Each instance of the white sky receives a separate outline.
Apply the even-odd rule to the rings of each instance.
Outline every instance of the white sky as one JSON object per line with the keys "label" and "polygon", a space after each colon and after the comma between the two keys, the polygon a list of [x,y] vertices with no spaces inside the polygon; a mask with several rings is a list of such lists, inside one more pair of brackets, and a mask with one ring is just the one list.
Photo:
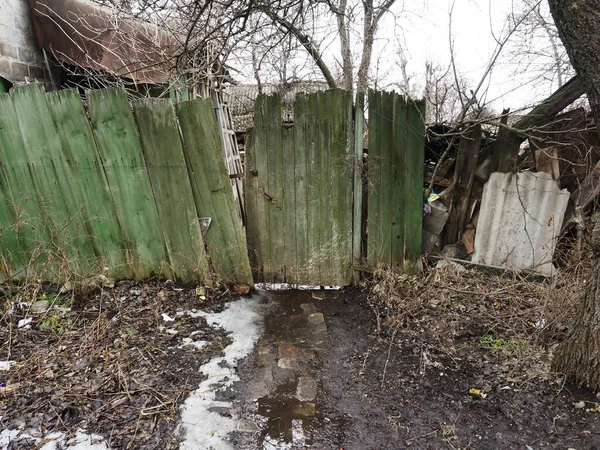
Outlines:
{"label": "white sky", "polygon": [[[452,32],[456,65],[460,74],[470,81],[473,87],[478,84],[496,48],[495,36],[499,38],[502,34],[507,15],[511,12],[512,0],[455,0],[452,16]],[[452,1],[446,0],[426,0],[422,2],[405,2],[406,17],[397,24],[404,29],[404,38],[409,55],[408,71],[414,73],[416,79],[423,79],[423,70],[426,59],[445,66],[450,63],[450,13]],[[484,86],[487,91],[487,99],[495,110],[500,110],[508,106],[513,110],[523,107],[550,94],[552,92],[533,94],[530,88],[519,89],[520,80],[513,74],[506,58],[496,65],[491,78]],[[392,40],[397,33],[394,29],[393,21],[388,18],[382,26],[379,33],[379,47],[385,42]],[[389,51],[384,49],[382,53],[382,59],[389,60],[385,55]]]}
{"label": "white sky", "polygon": [[[470,87],[477,86],[496,48],[496,38],[500,38],[505,28],[506,19],[514,4],[519,7],[521,0],[432,0],[398,0],[392,9],[393,14],[387,14],[380,24],[372,58],[371,75],[378,78],[378,88],[391,89],[396,81],[401,80],[397,64],[398,59],[397,52],[398,44],[403,42],[409,64],[407,68],[417,92],[421,92],[424,84],[424,70],[426,60],[446,68],[450,61],[450,11],[454,3],[452,18],[452,32],[457,70],[461,77],[469,81]],[[498,112],[507,107],[514,112],[532,105],[546,97],[558,87],[549,82],[523,83],[524,75],[516,76],[514,72],[516,63],[509,58],[505,49],[502,57],[477,96]],[[325,37],[320,47],[330,68],[337,68],[340,58],[339,44],[333,23],[322,23],[318,32]],[[241,77],[244,82],[255,82],[248,64],[238,64],[242,71]],[[323,78],[315,67],[300,70],[311,78]],[[361,24],[357,22],[352,40],[356,43],[360,38]],[[360,55],[361,45],[353,56],[357,60]],[[275,55],[273,64],[276,68],[279,61]],[[266,74],[262,81],[273,81]],[[331,15],[323,20],[333,20]]]}

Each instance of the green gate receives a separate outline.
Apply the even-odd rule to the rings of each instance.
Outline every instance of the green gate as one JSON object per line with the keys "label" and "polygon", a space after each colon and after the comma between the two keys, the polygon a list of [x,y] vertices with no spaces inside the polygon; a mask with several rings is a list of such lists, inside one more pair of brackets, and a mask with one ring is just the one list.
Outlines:
{"label": "green gate", "polygon": [[[424,130],[422,105],[407,101],[397,94],[370,93],[369,117],[374,117],[375,137],[370,134],[369,165],[366,171],[363,162],[363,148],[355,149],[355,132],[352,95],[342,90],[330,90],[297,98],[283,122],[281,96],[258,96],[255,107],[254,128],[247,138],[245,170],[246,178],[247,241],[255,282],[318,285],[349,285],[352,281],[355,270],[374,267],[381,263],[409,272],[418,270],[420,258],[422,207]],[[354,220],[362,211],[363,192],[359,192],[361,186],[368,187],[368,219]],[[360,222],[366,222],[367,226],[363,233]],[[401,237],[392,243],[392,235]],[[362,126],[358,132],[362,136]]]}

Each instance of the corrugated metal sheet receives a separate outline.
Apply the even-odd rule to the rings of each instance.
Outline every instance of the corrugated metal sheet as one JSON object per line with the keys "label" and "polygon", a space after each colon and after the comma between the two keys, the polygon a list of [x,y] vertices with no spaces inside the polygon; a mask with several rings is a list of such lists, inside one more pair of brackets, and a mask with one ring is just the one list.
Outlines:
{"label": "corrugated metal sheet", "polygon": [[178,49],[175,37],[154,25],[132,19],[117,18],[112,10],[98,6],[84,0],[29,0],[36,39],[40,47],[51,53],[62,62],[95,70],[102,70],[118,76],[124,76],[143,83],[167,83],[170,77],[169,62]]}
{"label": "corrugated metal sheet", "polygon": [[493,173],[484,187],[480,214],[477,226],[473,262],[516,269],[532,269],[542,274],[551,275],[555,269],[552,264],[553,254],[569,199],[569,194],[566,189],[560,190],[550,174],[542,173],[523,172],[518,174],[510,173]]}

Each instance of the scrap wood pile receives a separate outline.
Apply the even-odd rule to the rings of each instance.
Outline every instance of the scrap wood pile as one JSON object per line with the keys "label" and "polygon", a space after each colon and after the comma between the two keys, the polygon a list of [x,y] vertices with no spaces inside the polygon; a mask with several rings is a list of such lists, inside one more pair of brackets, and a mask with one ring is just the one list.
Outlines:
{"label": "scrap wood pile", "polygon": [[[80,295],[43,290],[41,286],[13,287],[4,286],[0,306],[0,430],[21,430],[23,445],[57,431],[73,436],[79,429],[104,436],[111,448],[136,448],[151,449],[178,448],[175,426],[179,408],[189,393],[198,387],[202,377],[200,366],[221,353],[230,340],[223,331],[208,326],[203,317],[191,317],[183,312],[196,308],[207,309],[220,308],[227,294],[181,289],[169,283],[153,282],[146,283],[122,282],[114,288],[103,288],[92,294]],[[12,448],[33,448],[27,445],[21,447],[17,437]]]}
{"label": "scrap wood pile", "polygon": [[430,188],[424,221],[423,253],[438,253],[487,265],[518,269],[531,269],[549,276],[557,269],[580,262],[582,240],[587,220],[597,208],[600,191],[600,138],[590,114],[582,107],[566,110],[585,92],[576,76],[526,115],[515,116],[504,110],[501,120],[467,123],[454,126],[433,126],[428,129],[425,172],[426,188]]}
{"label": "scrap wood pile", "polygon": [[571,322],[574,304],[585,287],[583,280],[572,274],[559,274],[551,281],[532,281],[509,272],[504,276],[492,275],[454,263],[448,263],[442,267],[429,269],[425,276],[415,277],[397,274],[384,270],[378,272],[374,279],[369,301],[376,316],[379,335],[405,349],[415,348],[437,356],[453,371],[475,373],[487,391],[513,382],[524,388],[530,382],[553,378],[550,369],[552,354]]}

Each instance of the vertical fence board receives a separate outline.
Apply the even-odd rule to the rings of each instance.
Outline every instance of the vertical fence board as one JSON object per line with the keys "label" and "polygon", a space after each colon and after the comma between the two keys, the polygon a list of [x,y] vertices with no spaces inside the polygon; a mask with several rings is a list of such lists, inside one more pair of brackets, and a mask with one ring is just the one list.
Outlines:
{"label": "vertical fence board", "polygon": [[399,96],[394,96],[393,101],[393,130],[391,163],[392,177],[391,181],[392,195],[392,211],[391,232],[391,260],[394,270],[399,271],[403,270],[404,260],[404,244],[405,232],[404,234],[406,212],[405,209],[406,204],[405,179],[404,167],[406,166],[406,156],[407,152],[406,145],[407,107],[406,102]]}
{"label": "vertical fence board", "polygon": [[369,91],[368,95],[369,101],[369,128],[368,135],[369,143],[368,147],[369,151],[368,156],[368,173],[367,177],[368,187],[367,252],[367,265],[374,268],[380,260],[381,225],[380,222],[380,203],[383,199],[381,191],[381,171],[382,167],[381,154],[382,150],[381,135],[380,131],[381,127],[381,114],[382,104],[381,100],[382,94],[379,92]]}
{"label": "vertical fence board", "polygon": [[392,238],[391,231],[393,212],[396,207],[393,203],[392,194],[393,189],[392,170],[392,157],[394,144],[393,137],[393,130],[394,126],[393,117],[393,100],[394,96],[392,93],[384,92],[382,97],[381,124],[380,130],[381,134],[381,142],[387,146],[388,152],[381,155],[380,190],[386,201],[380,202],[380,229],[382,239],[380,245],[380,261],[387,265],[392,265],[391,254],[391,244]]}
{"label": "vertical fence board", "polygon": [[363,140],[364,128],[364,96],[359,99],[355,109],[355,117],[352,116],[352,103],[351,98],[347,105],[348,110],[347,117],[347,132],[349,145],[352,156],[352,164],[351,169],[353,172],[352,184],[347,191],[352,195],[353,207],[351,214],[352,222],[348,223],[350,233],[352,233],[352,264],[354,268],[353,277],[353,282],[358,283],[361,275],[358,269],[363,263],[363,234],[365,230],[363,228],[363,216],[364,200],[363,195],[365,191],[363,187],[366,178],[368,183],[368,177],[365,177],[363,171],[363,162],[364,144]]}
{"label": "vertical fence board", "polygon": [[41,85],[19,86],[10,91],[17,116],[19,120],[25,153],[30,169],[38,199],[43,205],[45,225],[49,227],[52,236],[57,236],[56,243],[60,242],[58,253],[65,255],[60,264],[60,273],[86,275],[96,267],[96,258],[82,212],[82,207],[77,201],[70,186],[69,174],[65,167],[62,146],[54,125],[46,97]]}
{"label": "vertical fence board", "polygon": [[54,156],[55,164],[61,164],[66,178],[58,179],[58,183],[64,183],[63,190],[71,190],[74,201],[83,207],[81,215],[84,219],[84,226],[90,239],[95,254],[102,266],[96,268],[95,273],[102,272],[103,266],[110,267],[112,276],[121,279],[134,276],[128,261],[120,225],[118,221],[108,185],[83,104],[76,90],[65,90],[57,93],[48,94],[47,99],[61,144],[63,154]]}
{"label": "vertical fence board", "polygon": [[212,263],[218,277],[224,280],[253,285],[251,269],[240,223],[238,219],[236,206],[225,163],[222,157],[220,137],[217,123],[210,100],[180,103],[176,107],[184,141],[184,151],[197,212],[202,217],[208,217],[212,219],[206,234],[205,240]]}
{"label": "vertical fence board", "polygon": [[297,252],[296,216],[299,212],[296,205],[296,198],[297,178],[294,142],[295,126],[284,126],[281,131],[282,135],[282,167],[281,165],[283,180],[283,202],[281,206],[283,207],[284,231],[284,264],[285,270],[284,277],[286,281],[293,282],[298,279],[297,272],[298,267]]}
{"label": "vertical fence board", "polygon": [[139,131],[140,139],[157,207],[160,222],[168,252],[172,270],[175,278],[185,283],[209,283],[210,279],[207,261],[197,213],[189,180],[173,104],[167,100],[146,99],[134,101],[134,115]]}
{"label": "vertical fence board", "polygon": [[295,100],[294,105],[294,148],[295,180],[294,178],[295,192],[296,264],[295,277],[289,282],[296,283],[306,282],[309,278],[309,270],[308,268],[310,257],[308,246],[308,226],[307,221],[308,201],[307,192],[312,179],[309,167],[307,165],[307,140],[310,139],[307,133],[307,121],[311,119],[307,110],[308,104],[308,100],[306,96],[302,95]]}
{"label": "vertical fence board", "polygon": [[421,253],[423,206],[423,177],[425,126],[425,110],[426,106],[424,101],[414,102],[410,101],[407,106],[406,136],[406,152],[405,215],[405,226],[404,230],[405,240],[405,249],[404,258],[405,264],[404,271],[410,273],[416,273],[421,270]]}
{"label": "vertical fence board", "polygon": [[259,226],[258,205],[259,197],[259,178],[260,174],[257,167],[257,160],[255,140],[256,131],[251,131],[246,135],[245,150],[245,165],[244,192],[244,198],[247,211],[253,211],[253,214],[248,213],[246,222],[247,226],[247,240],[248,252],[250,263],[253,273],[253,278],[257,281],[262,281],[262,272],[259,268],[259,258],[257,249],[259,248],[261,236],[256,232],[250,232],[250,230],[257,230]]}
{"label": "vertical fence board", "polygon": [[332,227],[335,222],[335,218],[332,213],[332,178],[336,175],[334,166],[335,162],[331,159],[331,119],[330,115],[331,111],[331,91],[315,94],[318,100],[317,113],[314,120],[320,119],[317,126],[318,143],[317,152],[318,166],[319,170],[316,177],[318,193],[319,217],[317,224],[319,246],[317,254],[320,280],[318,284],[323,285],[332,278],[332,266],[331,261],[337,257],[338,248],[333,248],[332,235]]}

